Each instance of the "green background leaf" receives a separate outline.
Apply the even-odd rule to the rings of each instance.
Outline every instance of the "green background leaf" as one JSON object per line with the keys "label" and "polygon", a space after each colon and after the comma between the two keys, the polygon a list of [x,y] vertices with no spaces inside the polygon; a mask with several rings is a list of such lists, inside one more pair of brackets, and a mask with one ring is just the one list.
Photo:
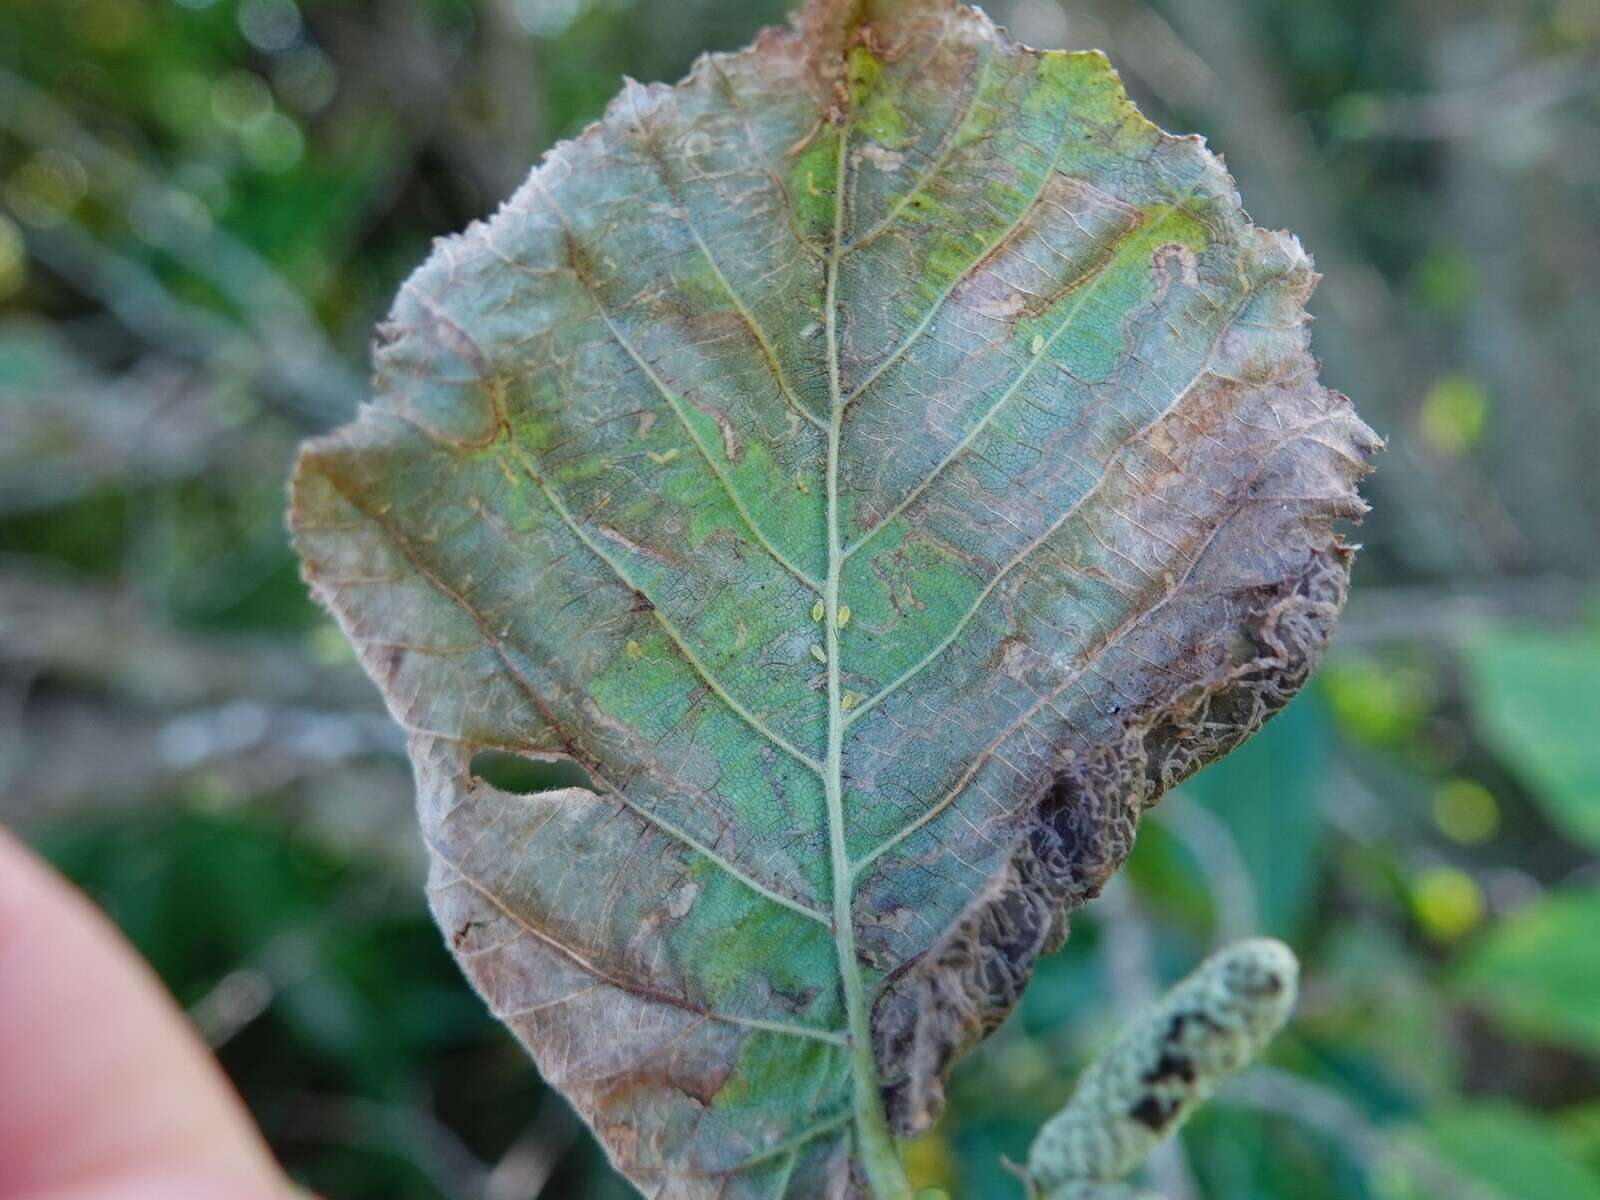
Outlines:
{"label": "green background leaf", "polygon": [[1510,768],[1526,783],[1552,823],[1572,839],[1600,853],[1600,740],[1594,733],[1595,714],[1600,712],[1600,635],[1588,632],[1567,635],[1525,630],[1503,630],[1481,636],[1464,648],[1473,705],[1484,734]]}
{"label": "green background leaf", "polygon": [[1424,1140],[1443,1161],[1508,1200],[1600,1200],[1600,1177],[1567,1150],[1554,1125],[1536,1114],[1505,1103],[1485,1102],[1476,1104],[1461,1104],[1433,1114],[1427,1121]]}
{"label": "green background leaf", "polygon": [[[1198,801],[1219,818],[1237,850],[1248,878],[1243,882],[1252,889],[1257,920],[1253,930],[1290,940],[1299,932],[1314,894],[1326,830],[1319,808],[1331,755],[1327,716],[1317,688],[1312,687],[1301,695],[1247,744],[1186,784],[1173,802]],[[1212,862],[1218,871],[1231,868]]]}
{"label": "green background leaf", "polygon": [[1600,890],[1574,888],[1550,894],[1511,915],[1479,939],[1456,969],[1453,979],[1454,992],[1485,1010],[1514,1031],[1527,1037],[1558,1041],[1600,1056],[1600,929]]}

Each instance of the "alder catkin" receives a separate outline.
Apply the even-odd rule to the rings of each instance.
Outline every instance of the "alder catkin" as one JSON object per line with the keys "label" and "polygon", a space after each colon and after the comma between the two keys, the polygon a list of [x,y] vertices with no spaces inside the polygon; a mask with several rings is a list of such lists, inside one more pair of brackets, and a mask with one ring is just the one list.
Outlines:
{"label": "alder catkin", "polygon": [[1028,1173],[1038,1194],[1050,1200],[1134,1200],[1138,1192],[1082,1186],[1115,1184],[1127,1177],[1162,1139],[1177,1129],[1222,1080],[1246,1067],[1284,1025],[1295,1000],[1299,965],[1289,948],[1272,939],[1254,939],[1235,943],[1212,956],[1124,1030],[1113,1045],[1084,1072],[1066,1106],[1041,1128],[1029,1152]]}

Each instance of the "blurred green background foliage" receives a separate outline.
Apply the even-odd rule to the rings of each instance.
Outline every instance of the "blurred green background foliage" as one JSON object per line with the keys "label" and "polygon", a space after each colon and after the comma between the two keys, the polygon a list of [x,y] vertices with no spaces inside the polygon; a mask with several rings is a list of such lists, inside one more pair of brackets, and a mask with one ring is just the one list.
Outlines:
{"label": "blurred green background foliage", "polygon": [[[592,120],[624,75],[674,80],[701,49],[733,49],[783,13],[783,0],[6,0],[0,7],[0,813],[106,907],[192,1013],[297,1179],[329,1196],[442,1200],[627,1196],[575,1119],[465,988],[426,916],[401,743],[334,629],[306,600],[282,528],[283,482],[297,440],[346,420],[362,397],[371,329],[430,240],[494,209],[546,146]],[[1227,1089],[1148,1170],[1168,1200],[1587,1200],[1600,1197],[1600,486],[1600,0],[997,0],[990,11],[1026,41],[1107,49],[1142,108],[1169,129],[1202,131],[1225,156],[1258,223],[1297,230],[1327,276],[1313,304],[1324,373],[1392,443],[1375,477],[1352,605],[1325,667],[1304,696],[1244,749],[1169,796],[1147,821],[1130,867],[1044,965],[1018,1014],[957,1072],[946,1123],[909,1151],[919,1178],[983,1200],[1019,1194],[1006,1169],[1132,1003],[1179,977],[1216,942],[1259,931],[1286,938],[1305,960],[1304,1000],[1268,1064]]]}

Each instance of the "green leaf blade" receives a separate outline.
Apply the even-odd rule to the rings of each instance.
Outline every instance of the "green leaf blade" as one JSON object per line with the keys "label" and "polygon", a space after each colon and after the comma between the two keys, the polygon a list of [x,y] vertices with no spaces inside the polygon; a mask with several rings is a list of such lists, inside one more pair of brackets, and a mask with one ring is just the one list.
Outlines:
{"label": "green leaf blade", "polygon": [[[705,59],[678,88],[629,86],[594,128],[553,152],[496,218],[442,244],[402,292],[378,355],[378,398],[357,423],[302,455],[291,519],[313,591],[337,616],[409,737],[437,916],[470,978],[597,1130],[618,1165],[651,1194],[687,1197],[900,1194],[888,1129],[913,1134],[936,1118],[949,1063],[1007,1013],[1036,961],[1125,855],[1142,807],[1281,708],[1316,660],[1343,596],[1349,556],[1330,526],[1362,511],[1353,488],[1377,442],[1341,398],[1316,384],[1302,312],[1315,276],[1296,242],[1248,226],[1226,175],[1196,139],[1169,138],[1136,114],[1102,56],[1030,52],[952,0],[857,4],[812,0],[790,31],[768,32],[749,51]],[[518,797],[472,775],[482,749],[574,760],[593,786]]]}
{"label": "green leaf blade", "polygon": [[1431,1116],[1423,1134],[1434,1153],[1488,1193],[1513,1200],[1600,1200],[1600,1177],[1568,1151],[1553,1124],[1542,1116],[1504,1103],[1484,1102],[1473,1104],[1460,1103]]}
{"label": "green leaf blade", "polygon": [[1592,733],[1590,716],[1600,709],[1600,637],[1592,633],[1554,634],[1533,631],[1501,630],[1482,635],[1464,648],[1471,694],[1480,727],[1508,765],[1524,781],[1547,816],[1562,833],[1591,850],[1600,850],[1600,748]]}
{"label": "green leaf blade", "polygon": [[1593,933],[1600,924],[1600,890],[1573,888],[1553,892],[1506,918],[1474,945],[1452,977],[1452,989],[1458,996],[1477,1005],[1514,1033],[1536,1039],[1554,1041],[1600,1057],[1600,950]]}

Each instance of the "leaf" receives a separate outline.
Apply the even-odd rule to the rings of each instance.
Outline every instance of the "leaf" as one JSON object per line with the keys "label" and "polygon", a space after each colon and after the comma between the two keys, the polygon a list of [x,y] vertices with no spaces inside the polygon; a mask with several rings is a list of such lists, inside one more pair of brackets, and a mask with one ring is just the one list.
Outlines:
{"label": "leaf", "polygon": [[1550,893],[1495,925],[1474,946],[1451,978],[1454,994],[1481,1007],[1514,1032],[1526,1037],[1557,1041],[1600,1056],[1600,942],[1594,935],[1600,927],[1600,889],[1576,889]]}
{"label": "leaf", "polygon": [[[890,1137],[932,1125],[950,1063],[1007,1015],[1037,960],[1126,854],[1142,806],[1250,733],[1304,682],[1342,602],[1350,556],[1330,525],[1363,512],[1353,486],[1378,443],[1341,397],[1317,385],[1302,309],[1316,276],[1296,241],[1248,226],[1228,177],[1198,139],[1166,136],[1136,114],[1102,55],[1028,51],[954,0],[818,1],[741,53],[704,58],[677,88],[630,84],[597,125],[554,150],[495,218],[443,243],[401,292],[377,353],[377,399],[352,426],[305,449],[293,486],[292,524],[314,594],[336,614],[409,736],[436,915],[468,976],[595,1128],[617,1164],[648,1194],[679,1197],[906,1196]],[[514,796],[474,776],[472,761],[485,748],[577,762],[591,786]]]}
{"label": "leaf", "polygon": [[1575,1157],[1589,1165],[1590,1169],[1600,1171],[1600,1102],[1589,1101],[1567,1107],[1559,1111],[1555,1118],[1562,1143]]}
{"label": "leaf", "polygon": [[1508,1200],[1600,1200],[1600,1177],[1567,1151],[1554,1126],[1533,1113],[1502,1103],[1457,1104],[1428,1116],[1424,1132],[1425,1144],[1447,1164],[1475,1182],[1483,1183]]}
{"label": "leaf", "polygon": [[1593,735],[1592,715],[1600,709],[1600,636],[1502,630],[1478,638],[1465,649],[1470,694],[1482,734],[1531,790],[1547,817],[1570,839],[1591,850],[1600,851],[1600,744]]}
{"label": "leaf", "polygon": [[1328,718],[1316,686],[1297,698],[1257,739],[1183,788],[1185,794],[1212,810],[1230,836],[1249,878],[1238,881],[1254,891],[1258,932],[1289,939],[1302,925],[1315,894],[1323,837],[1317,814],[1329,756]]}

